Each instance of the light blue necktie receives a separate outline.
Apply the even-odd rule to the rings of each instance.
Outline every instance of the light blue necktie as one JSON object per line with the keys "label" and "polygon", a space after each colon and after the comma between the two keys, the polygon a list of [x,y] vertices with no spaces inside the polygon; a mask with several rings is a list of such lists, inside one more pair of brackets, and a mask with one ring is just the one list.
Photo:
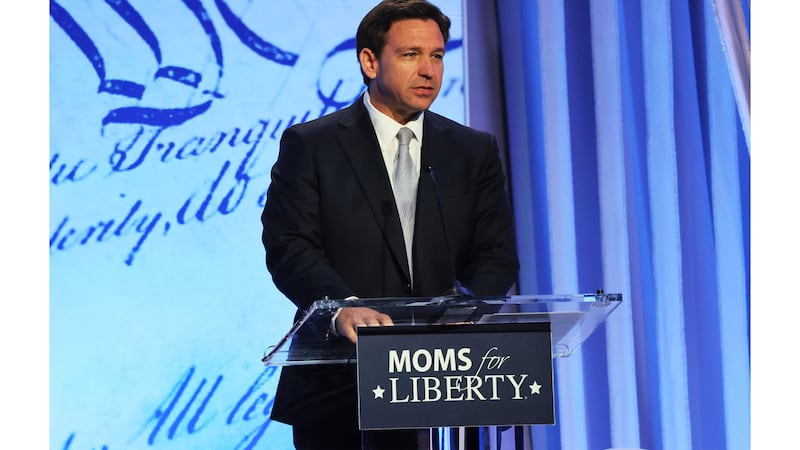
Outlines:
{"label": "light blue necktie", "polygon": [[401,222],[406,249],[409,270],[413,281],[412,254],[413,235],[415,216],[415,204],[419,177],[409,151],[409,144],[414,135],[409,128],[404,127],[399,130],[397,135],[399,143],[392,178],[394,189],[394,194]]}

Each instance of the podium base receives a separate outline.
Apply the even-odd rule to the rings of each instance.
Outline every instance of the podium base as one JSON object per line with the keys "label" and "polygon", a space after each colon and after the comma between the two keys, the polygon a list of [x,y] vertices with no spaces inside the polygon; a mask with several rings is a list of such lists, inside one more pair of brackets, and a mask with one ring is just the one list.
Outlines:
{"label": "podium base", "polygon": [[430,445],[433,429],[400,429],[396,430],[366,430],[361,432],[362,438],[362,450],[433,450]]}
{"label": "podium base", "polygon": [[362,450],[480,450],[480,433],[478,427],[454,427],[450,428],[410,429],[402,430],[362,431]]}

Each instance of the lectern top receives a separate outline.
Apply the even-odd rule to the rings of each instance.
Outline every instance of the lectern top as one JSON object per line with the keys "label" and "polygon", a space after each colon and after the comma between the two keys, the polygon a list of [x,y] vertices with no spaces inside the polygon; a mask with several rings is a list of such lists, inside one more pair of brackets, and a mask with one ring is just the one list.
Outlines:
{"label": "lectern top", "polygon": [[329,333],[331,317],[339,308],[351,306],[369,307],[389,315],[396,325],[419,326],[444,326],[460,324],[523,323],[550,322],[552,337],[552,353],[554,357],[565,357],[571,355],[622,301],[622,294],[607,294],[599,291],[593,294],[549,295],[523,295],[488,297],[458,297],[448,296],[428,298],[413,297],[391,298],[375,298],[351,300],[337,299],[323,299],[315,301],[279,343],[268,348],[262,360],[267,365],[347,364],[356,362],[356,347],[346,339],[333,336]]}

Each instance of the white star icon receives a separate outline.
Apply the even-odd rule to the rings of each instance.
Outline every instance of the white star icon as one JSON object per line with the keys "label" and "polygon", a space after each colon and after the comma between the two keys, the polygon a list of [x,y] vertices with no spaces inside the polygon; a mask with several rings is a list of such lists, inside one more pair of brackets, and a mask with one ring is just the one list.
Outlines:
{"label": "white star icon", "polygon": [[382,398],[385,391],[385,390],[378,385],[375,389],[372,390],[375,399]]}
{"label": "white star icon", "polygon": [[534,381],[534,383],[530,385],[529,386],[531,390],[531,394],[540,394],[540,390],[542,386],[536,381]]}

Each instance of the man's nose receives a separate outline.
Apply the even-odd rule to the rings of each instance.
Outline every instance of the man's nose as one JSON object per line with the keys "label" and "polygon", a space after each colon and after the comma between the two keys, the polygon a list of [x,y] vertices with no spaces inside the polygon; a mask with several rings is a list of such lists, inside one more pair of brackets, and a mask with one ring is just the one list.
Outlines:
{"label": "man's nose", "polygon": [[418,70],[419,75],[427,79],[433,78],[435,74],[433,62],[429,59],[424,59],[420,64]]}

